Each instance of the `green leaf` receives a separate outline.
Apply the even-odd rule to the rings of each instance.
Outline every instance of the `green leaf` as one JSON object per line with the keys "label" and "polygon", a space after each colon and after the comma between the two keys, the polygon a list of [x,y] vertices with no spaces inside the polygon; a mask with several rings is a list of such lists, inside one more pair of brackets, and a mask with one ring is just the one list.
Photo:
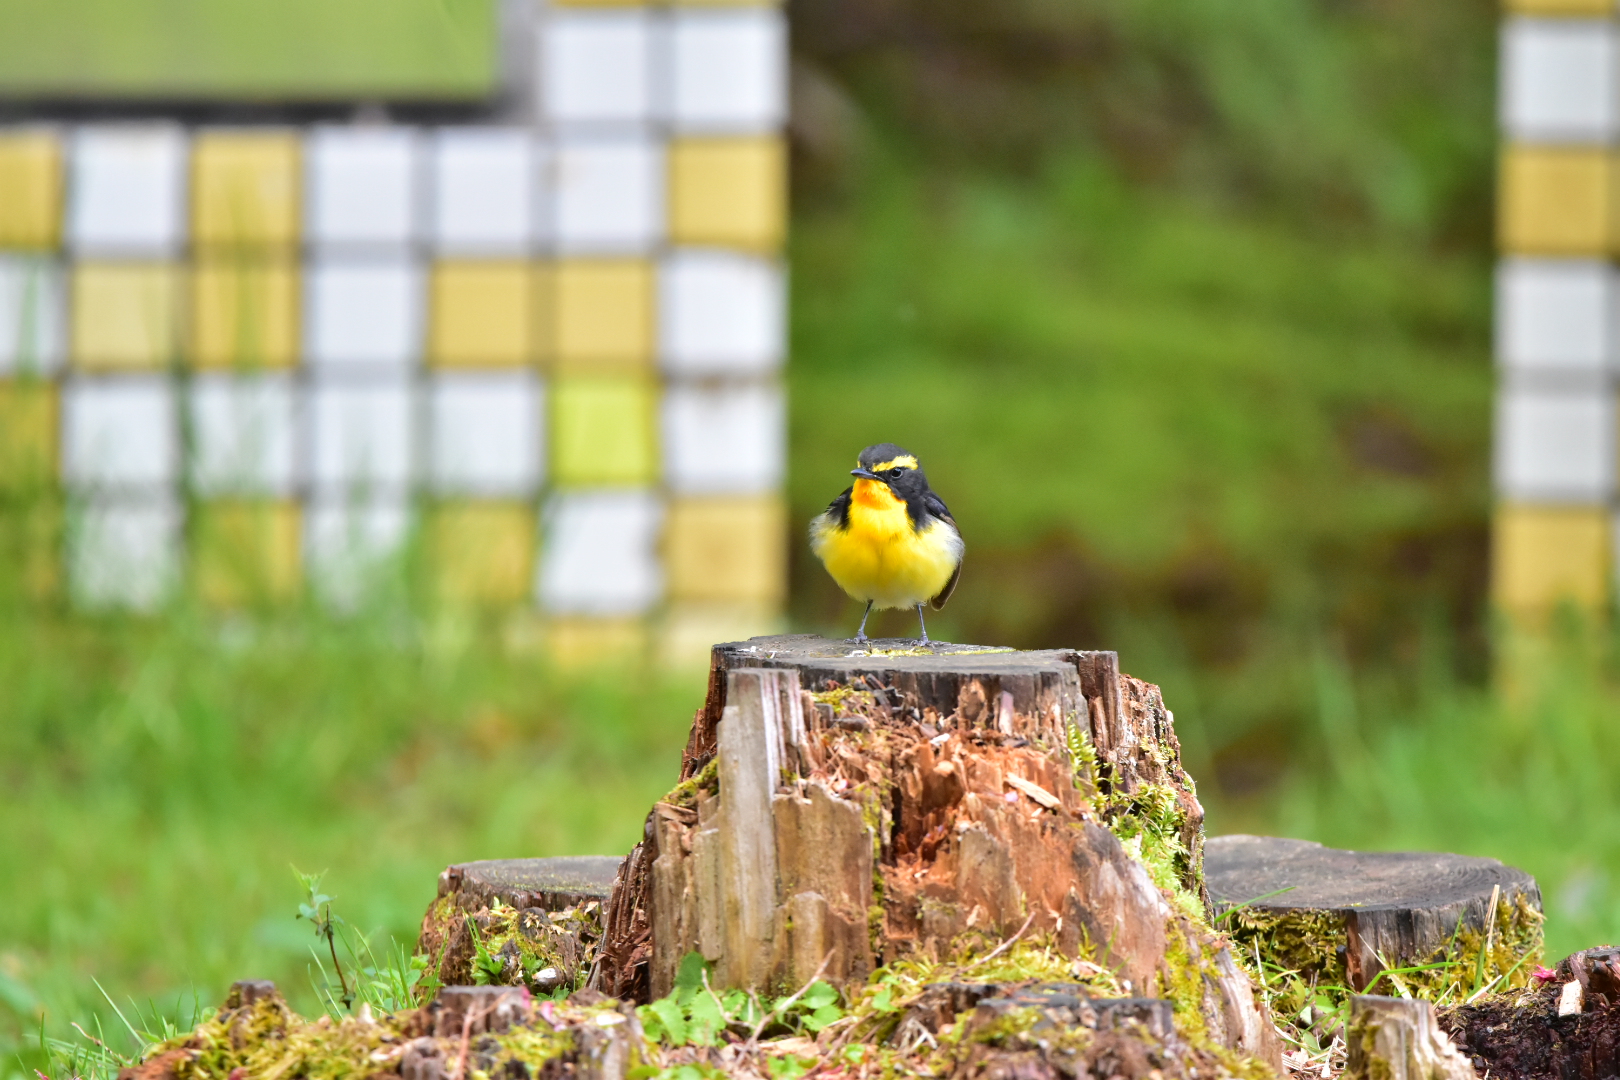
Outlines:
{"label": "green leaf", "polygon": [[767,1059],[767,1067],[772,1080],[797,1080],[808,1073],[815,1064],[814,1060],[801,1058],[791,1055],[780,1056]]}
{"label": "green leaf", "polygon": [[698,951],[691,951],[684,955],[678,967],[675,982],[675,989],[695,990],[702,988],[704,975],[709,971],[709,965]]}
{"label": "green leaf", "polygon": [[804,1019],[804,1026],[813,1033],[817,1033],[830,1024],[844,1017],[843,1010],[836,1005],[829,1004],[817,1009]]}
{"label": "green leaf", "polygon": [[719,1032],[725,1027],[727,1021],[713,995],[705,991],[700,991],[692,1000],[689,1010],[690,1023],[689,1034],[689,1041],[695,1045],[710,1046],[714,1045]]}
{"label": "green leaf", "polygon": [[644,1008],[655,1016],[664,1036],[672,1046],[681,1046],[686,1044],[690,1036],[689,1027],[680,1007],[673,998],[667,997],[652,1002]]}
{"label": "green leaf", "polygon": [[801,999],[805,1007],[813,1011],[837,1002],[839,995],[836,989],[824,981],[819,980],[810,986]]}
{"label": "green leaf", "polygon": [[891,987],[883,986],[874,996],[870,1005],[876,1012],[885,1013],[897,1011],[897,1007],[892,1003],[893,991]]}

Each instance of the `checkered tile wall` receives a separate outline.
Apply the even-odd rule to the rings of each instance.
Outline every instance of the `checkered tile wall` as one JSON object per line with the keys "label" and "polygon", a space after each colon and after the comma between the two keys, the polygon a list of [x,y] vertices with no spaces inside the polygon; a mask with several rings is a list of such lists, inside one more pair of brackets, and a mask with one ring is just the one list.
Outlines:
{"label": "checkered tile wall", "polygon": [[1606,607],[1614,591],[1617,494],[1617,376],[1620,372],[1620,277],[1613,262],[1620,250],[1620,16],[1612,0],[1510,0],[1502,29],[1500,117],[1504,140],[1499,179],[1496,355],[1499,372],[1494,467],[1497,501],[1492,592],[1500,608],[1519,616],[1537,616],[1566,600],[1593,611]]}
{"label": "checkered tile wall", "polygon": [[0,127],[0,485],[33,474],[66,492],[70,523],[60,559],[71,594],[84,605],[156,606],[184,579],[221,605],[313,590],[351,604],[375,567],[416,536],[435,589],[452,601],[534,607],[558,644],[649,643],[671,657],[701,655],[712,640],[767,630],[778,618],[785,582],[783,348],[785,28],[778,9],[737,4],[646,7],[594,3],[544,8],[536,20],[533,101],[524,122],[427,127],[388,123],[224,128],[153,122]]}

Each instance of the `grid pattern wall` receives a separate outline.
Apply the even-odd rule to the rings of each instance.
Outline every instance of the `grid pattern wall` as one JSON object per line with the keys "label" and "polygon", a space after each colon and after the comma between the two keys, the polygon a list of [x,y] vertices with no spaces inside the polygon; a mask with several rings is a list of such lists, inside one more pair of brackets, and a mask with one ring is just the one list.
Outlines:
{"label": "grid pattern wall", "polygon": [[500,126],[334,125],[218,128],[152,123],[0,128],[0,483],[63,492],[62,578],[81,604],[153,607],[188,575],[202,596],[226,605],[305,588],[347,601],[412,538],[432,587],[453,601],[534,607],[555,635],[589,646],[656,636],[675,655],[772,625],[785,589],[783,347],[785,29],[776,8],[584,6],[546,8],[536,24],[535,122]]}
{"label": "grid pattern wall", "polygon": [[1607,606],[1613,589],[1617,473],[1616,400],[1620,353],[1620,275],[1614,261],[1620,250],[1620,28],[1614,0],[1511,0],[1502,28],[1499,102],[1503,147],[1499,170],[1498,232],[1501,255],[1497,270],[1495,350],[1498,369],[1494,473],[1497,496],[1493,562],[1493,594],[1500,608],[1517,615],[1537,615],[1566,600],[1592,611]]}

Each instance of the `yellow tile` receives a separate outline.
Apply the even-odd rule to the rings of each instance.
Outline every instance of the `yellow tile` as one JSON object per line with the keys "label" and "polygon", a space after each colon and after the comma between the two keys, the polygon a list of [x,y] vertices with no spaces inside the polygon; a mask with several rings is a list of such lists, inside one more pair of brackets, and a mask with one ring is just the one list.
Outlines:
{"label": "yellow tile", "polygon": [[203,247],[289,247],[298,241],[300,208],[300,149],[298,137],[291,133],[214,132],[201,134],[195,142],[192,166],[192,222],[194,243]]}
{"label": "yellow tile", "polygon": [[670,597],[676,600],[779,602],[786,592],[786,510],[779,499],[772,497],[716,497],[677,499],[671,505],[666,527],[665,552]]}
{"label": "yellow tile", "polygon": [[440,504],[428,514],[427,544],[436,590],[441,599],[456,603],[509,604],[521,602],[531,594],[537,539],[537,510],[519,501],[481,501]]}
{"label": "yellow tile", "polygon": [[232,607],[287,600],[300,588],[302,576],[301,511],[297,503],[275,500],[220,500],[199,504],[193,523],[191,569],[198,595],[210,604]]}
{"label": "yellow tile", "polygon": [[46,249],[57,247],[60,237],[62,209],[62,154],[59,140],[48,132],[0,133],[0,248]]}
{"label": "yellow tile", "polygon": [[557,667],[569,670],[583,670],[643,661],[648,647],[648,629],[645,621],[628,618],[576,618],[551,619],[547,625],[547,651],[550,659]]}
{"label": "yellow tile", "polygon": [[552,382],[552,471],[556,483],[566,486],[646,483],[655,479],[658,465],[654,418],[656,387],[650,380],[631,377],[597,377],[565,376]]}
{"label": "yellow tile", "polygon": [[785,150],[780,139],[769,137],[695,138],[673,141],[669,156],[670,235],[676,243],[709,244],[772,251],[782,244],[785,226],[786,202]]}
{"label": "yellow tile", "polygon": [[1600,507],[1501,506],[1496,512],[1492,556],[1492,592],[1497,605],[1512,614],[1531,615],[1546,613],[1565,600],[1587,610],[1596,611],[1606,607],[1611,587],[1611,536],[1608,510]]}
{"label": "yellow tile", "polygon": [[297,266],[291,259],[206,256],[200,259],[192,275],[190,359],[197,367],[246,369],[283,368],[296,364],[299,352],[299,284]]}
{"label": "yellow tile", "polygon": [[444,261],[434,265],[431,278],[430,353],[432,362],[439,367],[522,367],[536,360],[536,292],[532,265],[521,260],[495,261]]}
{"label": "yellow tile", "polygon": [[0,380],[0,493],[39,493],[53,488],[57,476],[57,454],[59,443],[59,394],[55,384],[34,379]]}
{"label": "yellow tile", "polygon": [[174,361],[178,346],[178,309],[180,294],[180,271],[175,265],[160,263],[114,263],[84,262],[74,266],[71,285],[70,350],[75,365],[90,369],[148,369],[165,367]]}
{"label": "yellow tile", "polygon": [[1504,7],[1508,12],[1522,14],[1547,15],[1605,16],[1615,12],[1615,0],[1505,0]]}
{"label": "yellow tile", "polygon": [[1513,147],[1504,150],[1500,164],[1498,215],[1499,244],[1507,252],[1530,254],[1602,255],[1614,248],[1617,231],[1617,177],[1614,156],[1600,148]]}
{"label": "yellow tile", "polygon": [[674,604],[667,613],[659,629],[657,653],[660,666],[678,670],[698,670],[709,666],[712,648],[715,644],[746,639],[758,635],[783,632],[785,621],[779,608],[772,604],[696,603]]}
{"label": "yellow tile", "polygon": [[653,354],[654,322],[654,279],[652,267],[646,260],[579,259],[562,261],[556,268],[554,286],[555,336],[554,356],[559,371],[639,370],[649,367]]}
{"label": "yellow tile", "polygon": [[62,500],[56,492],[40,492],[23,499],[9,502],[0,516],[0,605],[15,598],[39,601],[59,596],[63,585],[62,560],[66,516]]}

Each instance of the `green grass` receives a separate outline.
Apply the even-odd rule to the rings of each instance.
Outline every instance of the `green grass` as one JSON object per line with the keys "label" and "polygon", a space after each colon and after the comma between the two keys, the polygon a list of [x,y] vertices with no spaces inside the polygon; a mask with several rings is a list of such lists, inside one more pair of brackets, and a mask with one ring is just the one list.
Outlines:
{"label": "green grass", "polygon": [[303,611],[248,622],[180,611],[158,623],[64,618],[19,610],[0,622],[0,881],[0,1077],[42,1010],[52,1035],[66,1035],[68,1020],[108,1014],[93,979],[121,1004],[150,1002],[171,1015],[217,1000],[237,977],[273,977],[308,1011],[317,1008],[306,967],[314,935],[293,917],[304,894],[292,870],[323,871],[338,912],[359,928],[410,942],[444,865],[484,857],[623,852],[639,837],[644,809],[672,783],[702,680],[558,678],[532,655],[506,648],[495,628],[447,617],[425,626],[381,616],[342,621]]}
{"label": "green grass", "polygon": [[494,90],[498,49],[494,0],[0,0],[0,93],[23,96],[314,99],[381,97],[476,99]]}

